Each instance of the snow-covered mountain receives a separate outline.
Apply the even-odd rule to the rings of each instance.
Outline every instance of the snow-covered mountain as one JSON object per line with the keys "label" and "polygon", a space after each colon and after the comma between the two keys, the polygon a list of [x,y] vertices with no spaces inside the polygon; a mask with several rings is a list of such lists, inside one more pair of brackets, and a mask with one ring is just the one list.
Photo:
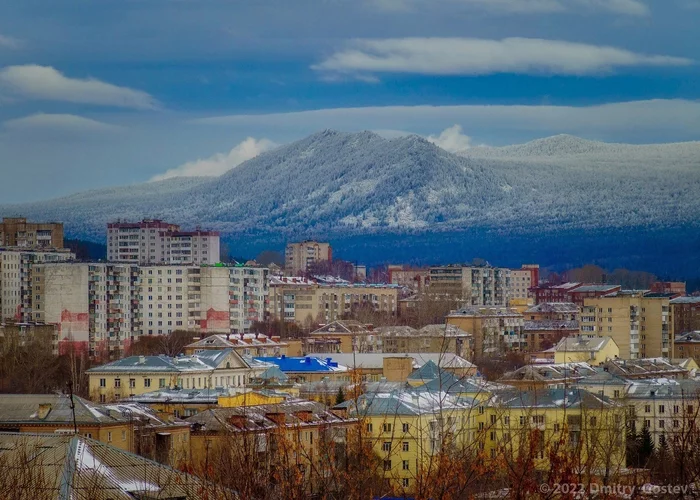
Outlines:
{"label": "snow-covered mountain", "polygon": [[353,234],[387,232],[445,231],[478,227],[523,233],[547,230],[691,225],[700,220],[700,142],[653,145],[606,144],[567,136],[555,136],[520,145],[497,148],[475,147],[454,155],[415,135],[388,140],[370,132],[344,133],[328,130],[265,153],[216,178],[186,178],[124,187],[90,191],[49,201],[0,207],[0,215],[23,215],[36,220],[64,220],[68,235],[100,240],[103,236],[106,222],[118,218],[134,220],[144,217],[159,217],[188,226],[212,227],[231,235],[279,232],[297,237],[306,234]]}

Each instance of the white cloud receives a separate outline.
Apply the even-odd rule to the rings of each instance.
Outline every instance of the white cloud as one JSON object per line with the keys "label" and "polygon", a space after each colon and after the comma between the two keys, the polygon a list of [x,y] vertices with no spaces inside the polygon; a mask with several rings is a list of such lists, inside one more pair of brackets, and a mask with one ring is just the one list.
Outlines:
{"label": "white cloud", "polygon": [[0,34],[0,47],[3,47],[13,49],[21,47],[21,41],[15,38],[5,35]]}
{"label": "white cloud", "polygon": [[121,87],[90,78],[86,79],[77,79],[67,77],[52,67],[35,65],[23,65],[21,66],[9,66],[0,70],[0,91],[4,91],[21,98],[30,99],[60,101],[139,109],[156,109],[158,105],[155,99],[145,92],[125,87]]}
{"label": "white cloud", "polygon": [[225,154],[221,153],[216,154],[208,158],[189,162],[167,171],[163,174],[154,176],[150,181],[159,181],[171,178],[178,177],[218,176],[239,165],[244,162],[257,156],[261,153],[276,147],[275,143],[265,138],[258,140],[248,137]]}
{"label": "white cloud", "polygon": [[471,137],[464,134],[460,125],[456,124],[443,130],[439,136],[429,135],[426,140],[450,152],[459,152],[471,148]]}
{"label": "white cloud", "polygon": [[456,6],[463,6],[489,12],[503,13],[536,14],[566,12],[584,12],[594,11],[609,12],[633,16],[645,16],[649,14],[649,8],[643,1],[637,0],[370,0],[370,2],[381,9],[389,11],[408,11],[423,7],[434,8],[435,4],[441,1]]}
{"label": "white cloud", "polygon": [[522,38],[509,38],[498,40],[467,38],[395,38],[391,39],[359,39],[352,42],[348,48],[338,51],[322,62],[311,67],[319,71],[341,74],[358,74],[363,75],[383,72],[451,75],[485,75],[497,73],[580,75],[606,73],[616,68],[640,66],[684,66],[692,64],[690,59],[659,55],[645,55],[618,48],[554,40]]}
{"label": "white cloud", "polygon": [[300,112],[259,115],[233,115],[199,119],[194,123],[225,126],[235,130],[259,130],[268,135],[272,133],[289,138],[299,137],[329,127],[347,131],[399,129],[426,135],[433,131],[458,123],[467,130],[479,130],[478,143],[500,144],[562,133],[566,133],[610,141],[652,142],[656,141],[700,139],[700,100],[652,100],[623,102],[586,106],[518,105],[395,106],[351,108],[334,108]]}
{"label": "white cloud", "polygon": [[38,113],[21,118],[5,121],[2,125],[6,128],[16,130],[39,129],[48,129],[78,132],[103,132],[120,130],[121,127],[105,123],[95,120],[71,114],[55,114]]}

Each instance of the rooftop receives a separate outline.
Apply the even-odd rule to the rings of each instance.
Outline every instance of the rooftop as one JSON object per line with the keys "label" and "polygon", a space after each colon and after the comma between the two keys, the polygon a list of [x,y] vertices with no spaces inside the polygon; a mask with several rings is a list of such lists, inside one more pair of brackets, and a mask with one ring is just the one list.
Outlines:
{"label": "rooftop", "polygon": [[[6,424],[11,423],[44,424],[73,423],[73,412],[69,395],[49,394],[4,394],[0,399],[0,423]],[[108,407],[93,403],[77,396],[73,396],[75,408],[75,419],[78,425],[89,425],[114,424],[129,421],[118,411],[110,412]]]}
{"label": "rooftop", "polygon": [[323,359],[316,357],[309,356],[301,357],[288,357],[284,355],[278,357],[259,357],[253,358],[259,361],[276,365],[283,373],[293,373],[297,372],[301,373],[314,372],[343,372],[348,371],[346,367],[341,365],[337,362],[332,361],[329,356]]}
{"label": "rooftop", "polygon": [[563,337],[554,348],[556,352],[596,352],[606,347],[610,342],[614,342],[611,337],[605,336],[592,338],[590,339],[579,336]]}
{"label": "rooftop", "polygon": [[700,304],[700,296],[682,296],[684,297],[679,297],[675,298],[670,301],[671,304]]}
{"label": "rooftop", "polygon": [[526,320],[523,324],[523,331],[533,331],[548,330],[552,331],[565,330],[579,330],[579,322],[572,320]]}
{"label": "rooftop", "polygon": [[548,302],[544,303],[540,303],[525,310],[524,314],[543,313],[551,313],[574,314],[579,312],[579,308],[576,304],[567,302],[557,303]]}
{"label": "rooftop", "polygon": [[514,390],[510,389],[496,393],[489,403],[494,406],[513,408],[553,408],[568,409],[614,407],[616,403],[604,396],[591,393],[583,389],[574,387],[565,389],[553,388],[529,391]]}
{"label": "rooftop", "polygon": [[430,362],[443,368],[452,369],[460,368],[465,369],[474,368],[475,365],[461,357],[453,353],[319,353],[315,355],[325,358],[330,358],[340,364],[350,368],[354,367],[368,369],[382,369],[384,358],[409,357],[413,359],[413,368],[417,369]]}
{"label": "rooftop", "polygon": [[32,434],[0,433],[0,475],[10,480],[17,475],[18,470],[29,471],[29,478],[25,472],[24,479],[32,481],[32,486],[54,498],[87,498],[121,500],[132,500],[136,498],[177,498],[183,500],[196,500],[205,492],[216,498],[225,492],[219,488],[203,482],[195,477],[95,440],[76,435]]}
{"label": "rooftop", "polygon": [[207,371],[217,368],[227,358],[233,357],[235,364],[234,368],[250,368],[249,364],[232,348],[218,350],[205,350],[190,356],[169,357],[164,355],[154,356],[131,356],[89,369],[87,373],[100,373],[123,372],[129,373],[138,372],[178,372]]}

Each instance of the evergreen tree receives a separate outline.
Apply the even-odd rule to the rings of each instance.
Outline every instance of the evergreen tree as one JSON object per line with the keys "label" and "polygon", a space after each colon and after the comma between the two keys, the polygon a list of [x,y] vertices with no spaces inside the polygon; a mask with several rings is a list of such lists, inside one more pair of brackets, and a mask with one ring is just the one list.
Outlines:
{"label": "evergreen tree", "polygon": [[626,462],[628,467],[635,467],[635,468],[640,466],[639,453],[639,438],[635,431],[633,427],[629,426],[628,429],[626,439]]}
{"label": "evergreen tree", "polygon": [[335,404],[337,405],[343,403],[345,400],[345,395],[342,387],[339,387],[338,392],[336,396]]}
{"label": "evergreen tree", "polygon": [[655,449],[652,437],[649,428],[645,426],[642,431],[638,439],[639,441],[639,466],[646,467],[649,461],[654,453]]}

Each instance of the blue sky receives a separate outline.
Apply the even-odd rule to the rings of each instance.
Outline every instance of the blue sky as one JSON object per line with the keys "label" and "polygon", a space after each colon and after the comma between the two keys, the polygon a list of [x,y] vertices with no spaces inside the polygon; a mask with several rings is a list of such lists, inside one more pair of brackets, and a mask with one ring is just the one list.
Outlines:
{"label": "blue sky", "polygon": [[269,147],[291,141],[321,129],[376,130],[386,134],[414,133],[435,137],[442,146],[503,145],[565,132],[592,139],[637,143],[700,140],[700,0],[312,0],[63,0],[59,2],[0,0],[0,195],[0,204],[61,196],[85,189],[140,182],[176,175],[216,175]]}

